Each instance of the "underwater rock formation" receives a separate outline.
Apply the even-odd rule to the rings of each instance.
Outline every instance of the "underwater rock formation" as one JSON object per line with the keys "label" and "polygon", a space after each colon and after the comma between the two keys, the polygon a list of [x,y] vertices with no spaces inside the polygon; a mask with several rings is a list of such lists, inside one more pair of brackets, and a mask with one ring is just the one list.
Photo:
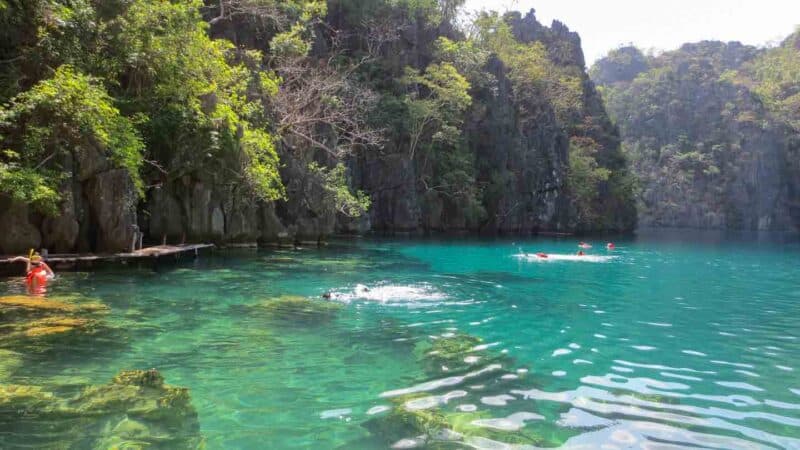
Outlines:
{"label": "underwater rock formation", "polygon": [[66,296],[49,298],[18,295],[0,297],[0,344],[17,343],[22,340],[64,335],[65,333],[76,332],[91,334],[100,327],[99,316],[108,311],[108,306],[94,300]]}
{"label": "underwater rock formation", "polygon": [[255,311],[266,313],[269,317],[279,320],[299,321],[309,323],[318,323],[331,321],[342,307],[342,305],[338,303],[328,301],[316,300],[305,297],[292,295],[283,295],[281,296],[263,300],[254,306]]}
{"label": "underwater rock formation", "polygon": [[[468,380],[470,385],[482,385],[502,380],[512,381],[520,377],[528,370],[520,370],[513,374],[509,372],[515,361],[502,352],[495,352],[479,338],[465,333],[449,333],[418,344],[414,351],[426,373],[435,376],[449,375],[446,379],[427,381],[410,388],[393,391],[381,394],[391,403],[387,410],[361,424],[374,439],[393,448],[423,447],[428,448],[505,448],[509,445],[553,446],[554,444],[524,425],[527,421],[538,420],[543,416],[533,412],[519,412],[507,417],[495,417],[490,410],[459,410],[454,411],[446,406],[456,398],[464,400],[473,395],[463,387],[459,387]],[[434,393],[440,388],[452,389],[441,395]],[[482,397],[487,393],[480,389]]]}
{"label": "underwater rock formation", "polygon": [[473,370],[477,367],[484,367],[490,364],[498,363],[507,366],[511,366],[512,360],[501,353],[485,352],[488,348],[480,338],[466,334],[455,334],[451,335],[440,336],[431,341],[424,341],[417,344],[415,350],[418,360],[428,374],[435,375],[444,373],[456,373],[467,370]]}
{"label": "underwater rock formation", "polygon": [[22,444],[14,439],[24,439],[24,443],[39,448],[103,448],[191,449],[203,446],[197,414],[191,403],[188,389],[166,385],[159,371],[151,370],[122,371],[108,384],[88,387],[73,398],[64,398],[40,386],[0,385],[0,447],[4,448]]}

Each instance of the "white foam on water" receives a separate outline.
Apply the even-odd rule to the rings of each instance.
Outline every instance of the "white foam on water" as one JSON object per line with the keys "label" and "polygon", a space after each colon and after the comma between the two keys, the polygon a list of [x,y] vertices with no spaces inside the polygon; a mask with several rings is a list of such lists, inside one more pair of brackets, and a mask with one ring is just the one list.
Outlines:
{"label": "white foam on water", "polygon": [[437,302],[447,299],[447,295],[433,287],[424,283],[408,285],[383,284],[369,287],[360,283],[351,290],[345,291],[335,291],[331,293],[331,298],[336,301],[349,302],[356,300],[370,301],[382,303],[406,303]]}
{"label": "white foam on water", "polygon": [[505,418],[500,418],[480,419],[472,421],[471,424],[475,426],[505,431],[517,431],[524,427],[526,421],[537,420],[544,420],[544,416],[535,413],[527,412],[518,412],[512,414]]}
{"label": "white foam on water", "polygon": [[388,411],[391,409],[389,406],[383,405],[379,405],[371,408],[365,413],[368,415],[372,415]]}
{"label": "white foam on water", "polygon": [[353,409],[347,408],[342,409],[336,409],[324,411],[320,414],[320,418],[323,419],[342,418],[351,414]]}
{"label": "white foam on water", "polygon": [[547,258],[540,257],[535,254],[527,253],[514,254],[513,257],[526,262],[556,262],[560,261],[581,262],[603,263],[618,258],[615,256],[591,255],[587,254],[582,256],[573,254],[547,254]]}

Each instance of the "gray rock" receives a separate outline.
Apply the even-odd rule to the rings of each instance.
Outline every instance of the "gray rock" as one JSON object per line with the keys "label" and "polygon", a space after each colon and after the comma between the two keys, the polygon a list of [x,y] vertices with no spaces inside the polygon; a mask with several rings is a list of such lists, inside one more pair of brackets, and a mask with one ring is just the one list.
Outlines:
{"label": "gray rock", "polygon": [[9,254],[18,254],[23,253],[27,254],[28,250],[32,248],[37,249],[40,247],[42,239],[40,231],[29,220],[29,210],[27,205],[13,201],[7,198],[0,198],[0,231],[0,253]]}
{"label": "gray rock", "polygon": [[85,194],[91,210],[91,218],[96,228],[96,250],[112,252],[129,250],[133,230],[133,226],[136,222],[136,206],[138,199],[133,182],[125,169],[115,169],[98,174],[89,180],[86,184]]}

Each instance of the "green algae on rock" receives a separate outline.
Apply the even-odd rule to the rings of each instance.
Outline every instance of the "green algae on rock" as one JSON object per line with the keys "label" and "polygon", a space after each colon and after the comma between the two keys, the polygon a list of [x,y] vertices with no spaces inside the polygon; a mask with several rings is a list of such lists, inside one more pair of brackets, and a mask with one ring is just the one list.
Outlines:
{"label": "green algae on rock", "polygon": [[62,296],[49,298],[18,295],[0,297],[0,345],[15,345],[19,343],[62,335],[74,332],[84,334],[92,334],[98,329],[100,324],[96,317],[109,311],[109,307],[95,300],[77,296]]}
{"label": "green algae on rock", "polygon": [[0,349],[0,383],[9,378],[22,364],[23,355],[19,353],[10,350]]}
{"label": "green algae on rock", "polygon": [[426,373],[433,375],[445,372],[452,373],[471,369],[480,366],[485,366],[492,363],[505,363],[510,366],[511,360],[503,354],[487,352],[488,346],[482,344],[482,339],[468,334],[460,333],[434,337],[433,341],[423,341],[417,344],[415,352]]}
{"label": "green algae on rock", "polygon": [[14,441],[16,433],[3,433],[7,430],[23,430],[28,438],[24,443],[30,445],[30,436],[39,436],[34,444],[38,448],[138,448],[161,449],[194,449],[203,447],[197,414],[191,403],[188,389],[166,385],[158,370],[148,370],[122,371],[108,384],[88,387],[72,399],[60,397],[42,387],[36,386],[0,385],[0,447],[13,446],[23,443]]}
{"label": "green algae on rock", "polygon": [[390,399],[394,406],[385,414],[371,419],[361,424],[374,436],[383,440],[388,444],[393,444],[404,439],[420,439],[426,442],[432,439],[443,431],[451,427],[445,417],[438,408],[422,409],[408,408],[408,402],[416,399],[425,397],[427,393],[416,393],[397,397]]}
{"label": "green algae on rock", "polygon": [[331,321],[342,307],[342,305],[338,303],[328,301],[316,300],[305,297],[292,295],[283,295],[281,296],[272,298],[261,301],[253,307],[256,311],[263,312],[275,319],[316,323]]}
{"label": "green algae on rock", "polygon": [[371,419],[362,424],[374,437],[390,445],[406,444],[423,445],[427,448],[461,448],[459,444],[468,444],[477,439],[486,444],[492,444],[491,448],[505,448],[509,445],[552,446],[548,440],[525,427],[525,420],[542,417],[531,412],[523,416],[519,415],[508,418],[494,418],[488,411],[468,412],[444,412],[440,407],[422,408],[413,407],[415,401],[426,397],[427,393],[416,393],[392,398],[393,407],[385,414]]}

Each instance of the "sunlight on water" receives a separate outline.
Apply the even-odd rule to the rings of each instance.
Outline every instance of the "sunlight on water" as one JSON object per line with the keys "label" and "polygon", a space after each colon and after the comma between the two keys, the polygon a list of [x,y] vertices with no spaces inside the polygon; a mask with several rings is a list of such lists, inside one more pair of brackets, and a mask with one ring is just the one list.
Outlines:
{"label": "sunlight on water", "polygon": [[[800,448],[800,246],[766,241],[713,241],[686,243],[640,237],[608,252],[600,242],[580,257],[574,240],[484,241],[371,241],[337,244],[325,249],[220,252],[191,263],[155,271],[145,268],[121,268],[62,274],[52,285],[48,297],[78,293],[111,308],[95,317],[91,334],[72,333],[66,338],[39,340],[0,329],[0,385],[37,386],[69,399],[90,385],[103,385],[121,370],[157,368],[169,385],[188,387],[207,449],[255,448],[503,448],[504,443],[526,448],[679,448]],[[0,408],[0,448],[58,446],[68,433],[31,410],[29,415],[15,415]],[[22,285],[15,279],[0,284],[2,296],[22,293]],[[104,432],[101,427],[84,430],[83,444]],[[152,448],[177,448],[152,439]],[[548,253],[546,262],[534,252]]]}

